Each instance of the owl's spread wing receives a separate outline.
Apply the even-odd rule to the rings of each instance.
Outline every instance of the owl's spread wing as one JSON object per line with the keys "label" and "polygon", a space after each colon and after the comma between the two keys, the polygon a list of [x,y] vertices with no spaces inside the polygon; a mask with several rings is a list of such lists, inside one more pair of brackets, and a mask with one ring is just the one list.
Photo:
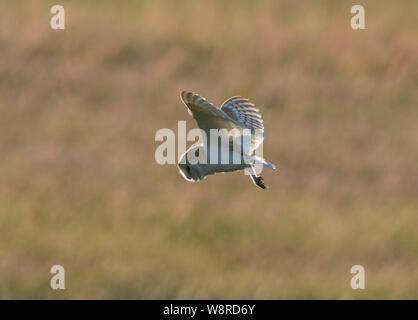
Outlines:
{"label": "owl's spread wing", "polygon": [[230,118],[239,123],[242,128],[250,129],[251,133],[251,145],[248,153],[252,154],[253,151],[263,142],[264,136],[264,127],[263,120],[261,114],[254,104],[247,99],[239,96],[229,98],[223,103],[220,109],[226,113]]}
{"label": "owl's spread wing", "polygon": [[181,96],[182,100],[188,108],[189,112],[197,122],[199,127],[206,132],[208,139],[210,134],[210,129],[239,129],[231,138],[234,144],[242,144],[243,129],[250,129],[251,135],[251,141],[250,145],[242,151],[247,154],[252,154],[255,149],[262,143],[264,136],[264,130],[263,121],[260,113],[249,100],[241,97],[233,97],[224,102],[220,109],[199,95],[189,91],[182,91]]}
{"label": "owl's spread wing", "polygon": [[209,138],[210,129],[222,129],[224,128],[229,130],[237,126],[233,122],[231,118],[223,111],[199,95],[189,91],[182,91],[181,96],[182,100],[187,107],[189,112],[196,121],[199,127],[206,132]]}

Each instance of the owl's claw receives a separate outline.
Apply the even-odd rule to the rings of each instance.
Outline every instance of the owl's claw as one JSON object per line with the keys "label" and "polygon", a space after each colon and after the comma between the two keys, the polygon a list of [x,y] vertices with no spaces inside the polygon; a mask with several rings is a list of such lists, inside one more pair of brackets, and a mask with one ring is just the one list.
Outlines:
{"label": "owl's claw", "polygon": [[266,189],[267,187],[264,183],[264,179],[260,176],[256,177],[258,176],[252,175],[251,177],[255,185],[256,185],[263,189]]}

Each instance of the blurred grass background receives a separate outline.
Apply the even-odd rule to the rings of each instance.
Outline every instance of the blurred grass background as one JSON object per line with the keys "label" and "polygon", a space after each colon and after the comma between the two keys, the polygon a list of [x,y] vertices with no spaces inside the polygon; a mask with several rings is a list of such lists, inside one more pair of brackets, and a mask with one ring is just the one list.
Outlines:
{"label": "blurred grass background", "polygon": [[[251,1],[59,1],[66,9],[66,31],[54,31],[49,27],[50,9],[57,1],[1,1],[0,11],[0,298],[129,298],[209,298],[306,299],[418,298],[418,108],[418,1]],[[188,129],[197,126],[178,98],[183,89],[196,91],[218,105],[231,95],[243,95],[254,101],[263,112],[266,130],[264,156],[279,167],[279,172],[263,172],[269,191],[258,189],[241,173],[213,176],[198,184],[186,183],[175,166],[158,166],[154,159],[156,131],[161,128],[177,129],[177,120],[187,120]],[[366,11],[366,31],[353,31],[350,27],[350,7],[362,3]],[[56,263],[66,267],[66,290],[50,290],[50,267]],[[357,263],[366,268],[366,290],[352,290],[350,268]]]}

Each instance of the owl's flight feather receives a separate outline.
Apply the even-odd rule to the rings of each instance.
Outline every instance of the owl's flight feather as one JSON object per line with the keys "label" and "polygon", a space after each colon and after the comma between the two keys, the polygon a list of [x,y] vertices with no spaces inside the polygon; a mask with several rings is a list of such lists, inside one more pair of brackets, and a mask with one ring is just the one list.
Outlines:
{"label": "owl's flight feather", "polygon": [[251,145],[249,149],[246,153],[251,154],[262,142],[264,138],[264,128],[262,116],[257,108],[247,99],[240,97],[233,97],[225,101],[220,109],[199,95],[189,91],[182,91],[181,96],[182,100],[188,108],[189,112],[195,119],[199,127],[206,132],[209,138],[210,129],[225,129],[230,130],[235,129],[239,129],[240,134],[234,137],[234,141],[241,140],[236,138],[241,138],[244,129],[251,129]]}

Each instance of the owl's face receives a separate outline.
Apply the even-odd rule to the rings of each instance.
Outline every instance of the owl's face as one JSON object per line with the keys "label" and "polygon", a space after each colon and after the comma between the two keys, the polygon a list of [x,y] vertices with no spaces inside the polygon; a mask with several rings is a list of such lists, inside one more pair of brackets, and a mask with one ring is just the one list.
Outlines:
{"label": "owl's face", "polygon": [[205,178],[205,174],[203,171],[203,169],[199,163],[193,164],[191,164],[188,160],[187,154],[191,152],[193,152],[196,156],[196,152],[195,148],[190,148],[187,152],[182,155],[180,159],[180,163],[178,165],[180,173],[181,173],[186,180],[191,181],[196,181],[201,180]]}
{"label": "owl's face", "polygon": [[195,181],[199,180],[199,177],[198,172],[195,167],[195,165],[187,164],[179,164],[178,166],[180,172],[186,180],[191,181]]}

